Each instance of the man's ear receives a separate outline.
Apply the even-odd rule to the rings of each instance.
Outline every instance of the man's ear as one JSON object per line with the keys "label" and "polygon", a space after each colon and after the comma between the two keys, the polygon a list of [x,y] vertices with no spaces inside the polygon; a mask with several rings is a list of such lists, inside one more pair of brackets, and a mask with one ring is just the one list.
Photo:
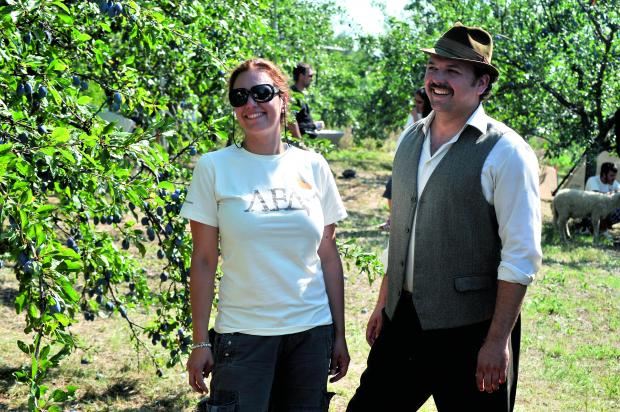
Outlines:
{"label": "man's ear", "polygon": [[486,73],[479,77],[477,82],[478,90],[479,95],[481,95],[486,91],[489,86],[490,82],[490,75]]}

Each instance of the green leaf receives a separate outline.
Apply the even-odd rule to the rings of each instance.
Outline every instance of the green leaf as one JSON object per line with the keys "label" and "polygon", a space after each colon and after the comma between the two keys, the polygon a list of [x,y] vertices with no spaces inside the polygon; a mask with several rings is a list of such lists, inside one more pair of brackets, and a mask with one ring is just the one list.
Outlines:
{"label": "green leaf", "polygon": [[62,98],[58,92],[55,88],[50,88],[50,90],[49,90],[53,98],[55,103],[59,105],[62,103]]}
{"label": "green leaf", "polygon": [[31,356],[31,379],[35,379],[38,371],[38,362],[33,353]]}
{"label": "green leaf", "polygon": [[60,148],[58,151],[69,163],[70,164],[72,165],[76,163],[76,159],[75,158],[71,152],[63,148]]}
{"label": "green leaf", "polygon": [[52,316],[63,326],[68,326],[72,323],[72,319],[65,315],[61,313],[56,313]]}
{"label": "green leaf", "polygon": [[14,303],[17,315],[18,314],[22,312],[26,298],[26,291],[21,291],[16,297]]}
{"label": "green leaf", "polygon": [[73,24],[74,21],[72,17],[68,15],[62,13],[58,13],[57,16],[60,20],[62,20],[65,24],[69,25]]}
{"label": "green leaf", "polygon": [[168,191],[175,191],[176,187],[171,182],[167,181],[160,181],[157,187],[159,188],[157,189],[164,189]]}
{"label": "green leaf", "polygon": [[91,97],[87,95],[83,95],[78,98],[77,103],[80,105],[85,105],[89,104],[92,100],[92,97]]}
{"label": "green leaf", "polygon": [[163,22],[165,20],[165,16],[163,14],[154,11],[154,12],[151,13],[152,17],[159,23]]}
{"label": "green leaf", "polygon": [[68,394],[73,397],[74,396],[76,391],[79,387],[74,385],[68,385],[66,388]]}
{"label": "green leaf", "polygon": [[32,191],[29,189],[21,193],[20,200],[20,204],[23,205],[27,205],[31,203],[33,201],[34,197]]}
{"label": "green leaf", "polygon": [[[55,389],[51,397],[55,402],[63,402],[67,400],[68,398],[67,393],[59,389]],[[51,407],[50,409],[47,410],[51,410]]]}
{"label": "green leaf", "polygon": [[20,340],[18,340],[17,343],[18,346],[21,351],[28,355],[30,355],[30,349],[28,345],[24,342]]}
{"label": "green leaf", "polygon": [[84,42],[89,40],[93,38],[88,34],[86,33],[79,32],[76,30],[73,31],[73,36],[76,41],[79,42]]}
{"label": "green leaf", "polygon": [[11,143],[7,143],[3,144],[0,144],[0,155],[1,155],[9,151],[10,151],[13,146]]}
{"label": "green leaf", "polygon": [[53,59],[48,66],[47,70],[50,71],[57,71],[61,72],[66,70],[68,66],[61,61],[57,59]]}
{"label": "green leaf", "polygon": [[50,347],[51,346],[47,345],[40,350],[39,354],[39,358],[42,360],[47,359],[48,356],[50,351]]}
{"label": "green leaf", "polygon": [[63,10],[68,14],[70,14],[71,13],[67,6],[61,2],[59,1],[54,1],[53,4],[54,5],[59,8]]}
{"label": "green leaf", "polygon": [[54,205],[46,204],[48,205],[44,205],[36,209],[35,213],[42,216],[46,216],[47,215],[51,212],[57,209],[57,207],[58,206]]}
{"label": "green leaf", "polygon": [[80,296],[79,295],[68,281],[64,280],[61,285],[62,289],[65,294],[71,301],[76,302],[78,301]]}
{"label": "green leaf", "polygon": [[28,310],[29,316],[35,319],[39,319],[41,315],[40,311],[37,305],[34,302],[29,304]]}
{"label": "green leaf", "polygon": [[68,129],[64,127],[59,127],[55,129],[54,130],[51,136],[52,140],[57,143],[63,143],[69,140],[70,138],[70,133]]}

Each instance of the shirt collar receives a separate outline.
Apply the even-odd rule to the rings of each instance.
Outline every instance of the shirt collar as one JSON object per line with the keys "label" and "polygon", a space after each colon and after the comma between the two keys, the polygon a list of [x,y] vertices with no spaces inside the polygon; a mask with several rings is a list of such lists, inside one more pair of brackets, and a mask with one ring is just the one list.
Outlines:
{"label": "shirt collar", "polygon": [[[468,119],[465,125],[470,125],[474,127],[479,130],[482,134],[486,133],[487,126],[488,122],[488,117],[485,112],[481,102],[476,109]],[[425,135],[426,135],[435,116],[435,112],[433,110],[423,121],[423,131]],[[466,127],[463,127],[462,131]]]}

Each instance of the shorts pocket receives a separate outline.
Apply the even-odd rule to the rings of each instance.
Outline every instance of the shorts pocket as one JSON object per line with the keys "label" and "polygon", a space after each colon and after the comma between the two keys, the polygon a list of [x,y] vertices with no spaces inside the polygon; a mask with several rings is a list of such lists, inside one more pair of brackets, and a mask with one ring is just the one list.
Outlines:
{"label": "shorts pocket", "polygon": [[238,396],[236,392],[226,391],[217,391],[211,396],[213,397],[208,398],[204,404],[204,409],[199,409],[200,411],[211,412],[238,412]]}
{"label": "shorts pocket", "polygon": [[229,333],[221,334],[217,333],[215,337],[214,346],[214,361],[216,365],[221,364],[230,363],[234,358],[236,351],[238,334],[233,333]]}

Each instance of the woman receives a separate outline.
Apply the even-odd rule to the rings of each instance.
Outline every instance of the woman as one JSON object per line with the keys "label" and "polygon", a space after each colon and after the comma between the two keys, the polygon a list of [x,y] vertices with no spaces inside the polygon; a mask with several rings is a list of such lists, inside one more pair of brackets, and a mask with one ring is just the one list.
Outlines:
{"label": "woman", "polygon": [[[229,98],[236,118],[245,136],[240,146],[234,145],[202,156],[198,162],[181,214],[190,220],[193,242],[190,288],[194,343],[187,365],[190,386],[198,392],[208,393],[203,377],[212,372],[210,405],[230,405],[238,411],[294,410],[321,411],[327,406],[326,384],[328,373],[333,375],[330,381],[335,382],[346,374],[349,362],[344,326],[344,302],[342,266],[335,242],[335,223],[347,216],[328,165],[320,155],[287,145],[282,140],[289,96],[286,76],[272,62],[254,58],[243,63],[234,70],[229,80]],[[211,341],[208,333],[219,247],[222,258],[222,277],[219,288],[218,310]]]}

